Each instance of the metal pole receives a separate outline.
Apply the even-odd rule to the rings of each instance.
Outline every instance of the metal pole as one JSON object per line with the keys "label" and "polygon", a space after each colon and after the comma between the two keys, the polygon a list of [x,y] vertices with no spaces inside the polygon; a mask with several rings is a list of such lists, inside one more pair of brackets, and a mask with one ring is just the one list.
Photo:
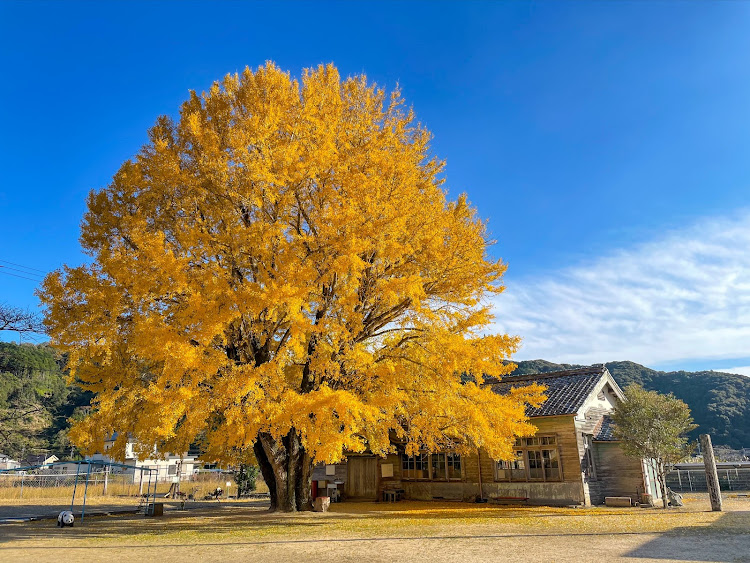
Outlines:
{"label": "metal pole", "polygon": [[91,469],[91,463],[89,463],[86,478],[86,479],[83,504],[82,508],[81,523],[83,523],[84,516],[87,496],[87,490],[89,482],[89,478]]}
{"label": "metal pole", "polygon": [[149,505],[151,501],[151,478],[152,474],[150,469],[149,468],[149,473],[147,489],[146,500],[146,508],[144,514],[144,515],[148,516]]}
{"label": "metal pole", "polygon": [[80,461],[78,461],[77,464],[76,474],[75,478],[73,495],[72,497],[70,511],[72,512],[73,510],[74,502],[76,494],[78,477],[80,472]]}

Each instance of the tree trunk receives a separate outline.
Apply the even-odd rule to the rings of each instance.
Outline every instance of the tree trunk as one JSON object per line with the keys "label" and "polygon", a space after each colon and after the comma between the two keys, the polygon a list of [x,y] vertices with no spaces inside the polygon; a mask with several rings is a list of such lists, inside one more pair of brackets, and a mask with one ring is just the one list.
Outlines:
{"label": "tree trunk", "polygon": [[270,504],[270,511],[272,512],[276,511],[278,503],[276,493],[276,484],[273,469],[266,455],[260,439],[260,434],[253,446],[254,453],[264,480],[269,490]]}
{"label": "tree trunk", "polygon": [[657,472],[662,495],[663,506],[664,510],[668,508],[668,501],[666,489],[666,477],[665,464],[660,459],[657,463]]}
{"label": "tree trunk", "polygon": [[255,444],[254,449],[261,471],[268,486],[271,499],[271,511],[291,512],[312,510],[311,488],[312,472],[312,464],[309,456],[301,444],[298,433],[293,429],[280,440],[276,440],[269,434],[263,433],[259,434]]}

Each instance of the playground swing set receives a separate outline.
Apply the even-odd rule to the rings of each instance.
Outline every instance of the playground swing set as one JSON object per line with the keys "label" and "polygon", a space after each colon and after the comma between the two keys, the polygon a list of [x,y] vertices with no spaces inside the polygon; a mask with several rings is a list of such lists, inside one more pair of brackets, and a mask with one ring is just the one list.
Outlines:
{"label": "playground swing set", "polygon": [[[137,512],[143,512],[144,516],[156,516],[162,514],[163,505],[156,503],[158,469],[96,460],[81,460],[70,462],[57,462],[17,468],[0,470],[0,475],[15,474],[21,476],[21,489],[23,493],[24,478],[30,475],[54,476],[56,474],[39,474],[39,470],[49,470],[58,467],[69,467],[74,464],[76,465],[72,496],[69,511],[73,513],[79,484],[83,480],[83,498],[81,506],[80,521],[82,525],[84,520],[89,482],[92,475],[92,469],[104,470],[105,475],[113,474],[112,468],[121,473],[132,470],[133,474],[139,471],[139,502]],[[82,466],[86,466],[86,471],[82,472]],[[146,484],[146,493],[142,491]],[[147,482],[144,478],[145,473],[147,477]]]}

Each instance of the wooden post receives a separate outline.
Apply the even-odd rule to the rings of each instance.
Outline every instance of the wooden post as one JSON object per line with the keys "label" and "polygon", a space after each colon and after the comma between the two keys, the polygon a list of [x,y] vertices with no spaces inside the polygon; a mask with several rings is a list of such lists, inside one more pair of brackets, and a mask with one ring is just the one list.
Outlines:
{"label": "wooden post", "polygon": [[722,501],[718,475],[710,435],[703,433],[700,437],[700,444],[703,455],[706,474],[707,487],[711,503],[712,511],[722,511]]}
{"label": "wooden post", "polygon": [[479,501],[481,501],[484,499],[483,490],[482,478],[481,459],[481,452],[478,447],[477,454],[478,469]]}

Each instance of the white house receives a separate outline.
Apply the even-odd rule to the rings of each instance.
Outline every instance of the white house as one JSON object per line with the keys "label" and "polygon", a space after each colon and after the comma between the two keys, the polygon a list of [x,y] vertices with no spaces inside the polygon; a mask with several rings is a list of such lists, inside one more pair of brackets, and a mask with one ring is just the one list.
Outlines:
{"label": "white house", "polygon": [[0,454],[0,470],[5,469],[14,469],[20,467],[20,462],[16,460],[12,459],[8,456],[4,454]]}
{"label": "white house", "polygon": [[[186,452],[180,455],[168,453],[163,456],[164,460],[159,458],[158,452],[153,451],[154,458],[139,459],[134,447],[135,442],[129,440],[126,446],[125,459],[120,461],[112,459],[106,452],[110,450],[117,436],[116,434],[105,440],[104,453],[97,453],[86,458],[92,461],[97,461],[117,463],[139,467],[143,467],[156,470],[153,474],[152,479],[155,477],[158,481],[171,481],[188,479],[193,475],[197,459]],[[123,473],[132,474],[134,483],[141,478],[140,472],[132,470],[123,470]]]}

